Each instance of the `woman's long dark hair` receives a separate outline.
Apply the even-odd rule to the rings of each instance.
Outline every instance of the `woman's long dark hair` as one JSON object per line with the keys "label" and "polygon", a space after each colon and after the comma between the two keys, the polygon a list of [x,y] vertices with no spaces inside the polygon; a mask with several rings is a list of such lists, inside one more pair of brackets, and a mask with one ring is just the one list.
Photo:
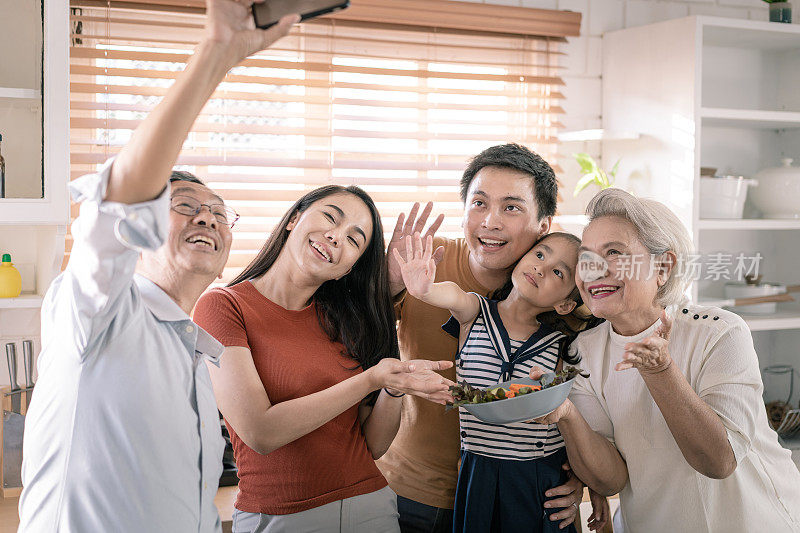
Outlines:
{"label": "woman's long dark hair", "polygon": [[[554,310],[543,313],[537,316],[537,320],[566,335],[559,347],[559,357],[569,364],[576,364],[580,362],[580,353],[572,357],[569,353],[569,347],[580,332],[598,325],[605,320],[593,316],[584,305],[577,285],[566,298],[576,302],[575,309],[566,315],[561,315]],[[561,237],[574,244],[576,248],[580,247],[581,241],[577,236],[564,232],[552,232],[541,237],[535,242],[534,247],[548,238],[555,237]],[[510,278],[505,285],[492,294],[492,298],[496,300],[502,300],[508,297],[514,286]]]}
{"label": "woman's long dark hair", "polygon": [[371,214],[373,230],[369,243],[348,274],[339,279],[324,282],[313,295],[312,300],[316,307],[320,325],[333,342],[341,342],[345,347],[346,355],[354,359],[364,371],[386,357],[399,358],[399,353],[393,304],[389,289],[383,229],[379,213],[371,197],[359,187],[349,186],[328,185],[316,189],[302,196],[284,215],[256,257],[228,286],[260,277],[272,267],[287,241],[289,233],[286,227],[295,216],[299,216],[315,202],[334,194],[350,194],[360,199],[368,208]]}

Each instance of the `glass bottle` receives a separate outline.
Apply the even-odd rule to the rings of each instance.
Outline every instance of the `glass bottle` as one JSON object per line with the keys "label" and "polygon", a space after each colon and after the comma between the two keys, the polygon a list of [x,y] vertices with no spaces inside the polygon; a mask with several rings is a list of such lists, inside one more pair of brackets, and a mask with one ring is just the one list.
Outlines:
{"label": "glass bottle", "polygon": [[775,401],[787,404],[793,402],[794,388],[794,376],[795,370],[791,365],[779,364],[767,366],[762,369],[762,377],[764,389],[764,399],[766,404]]}

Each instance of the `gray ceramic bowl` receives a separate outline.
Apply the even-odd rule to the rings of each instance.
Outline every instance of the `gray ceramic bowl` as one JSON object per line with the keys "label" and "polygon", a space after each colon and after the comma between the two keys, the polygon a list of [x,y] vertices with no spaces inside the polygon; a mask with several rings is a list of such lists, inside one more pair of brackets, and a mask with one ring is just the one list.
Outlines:
{"label": "gray ceramic bowl", "polygon": [[[512,398],[479,404],[466,404],[461,406],[482,421],[494,424],[507,424],[537,418],[550,413],[562,404],[569,394],[574,380],[570,380],[564,383],[549,388]],[[554,372],[543,375],[540,381],[527,378],[521,378],[499,383],[490,388],[501,387],[508,389],[511,383],[527,385],[545,385],[551,382],[555,377]]]}

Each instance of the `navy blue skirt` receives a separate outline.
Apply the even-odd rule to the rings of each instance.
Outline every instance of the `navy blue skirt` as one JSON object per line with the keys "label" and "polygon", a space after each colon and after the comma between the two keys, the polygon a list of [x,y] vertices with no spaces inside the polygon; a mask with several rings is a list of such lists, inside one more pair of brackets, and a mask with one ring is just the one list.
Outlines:
{"label": "navy blue skirt", "polygon": [[561,509],[544,509],[545,491],[563,484],[568,477],[561,467],[567,460],[566,450],[562,448],[556,452],[543,458],[521,461],[493,458],[462,451],[462,460],[457,486],[454,513],[454,533],[576,533],[575,525],[571,525],[562,530],[558,528],[559,520],[551,521],[549,516]]}

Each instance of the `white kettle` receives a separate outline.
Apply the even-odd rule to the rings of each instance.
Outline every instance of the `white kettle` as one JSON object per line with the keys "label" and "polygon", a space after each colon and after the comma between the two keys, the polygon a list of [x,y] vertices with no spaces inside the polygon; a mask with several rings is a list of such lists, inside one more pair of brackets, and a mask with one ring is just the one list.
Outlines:
{"label": "white kettle", "polygon": [[750,190],[750,197],[755,206],[763,213],[764,218],[800,219],[800,167],[792,167],[793,159],[782,159],[782,166],[764,169],[754,176],[759,181],[759,187]]}

